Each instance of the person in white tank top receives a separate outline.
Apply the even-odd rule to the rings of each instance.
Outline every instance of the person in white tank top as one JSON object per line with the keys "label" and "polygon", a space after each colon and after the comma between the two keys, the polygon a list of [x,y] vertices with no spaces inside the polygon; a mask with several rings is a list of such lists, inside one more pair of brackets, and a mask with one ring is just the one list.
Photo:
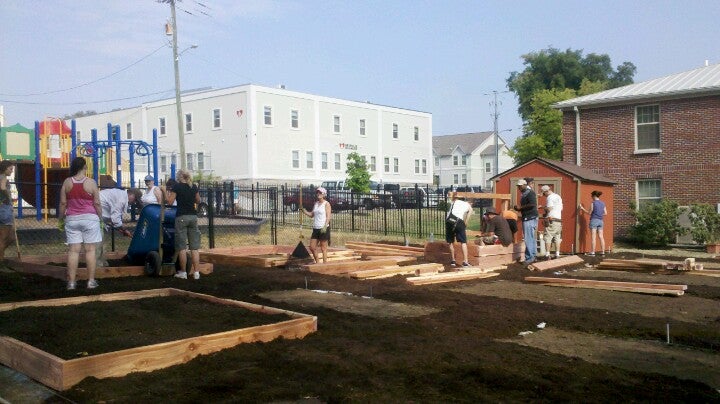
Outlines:
{"label": "person in white tank top", "polygon": [[163,200],[162,191],[159,187],[154,185],[154,177],[151,175],[147,175],[144,179],[146,185],[146,189],[143,193],[141,199],[142,207],[152,204],[160,204]]}
{"label": "person in white tank top", "polygon": [[327,193],[326,189],[322,187],[318,187],[315,192],[317,199],[311,212],[308,212],[303,206],[300,211],[307,216],[313,218],[313,229],[309,249],[316,263],[318,262],[317,249],[318,243],[322,253],[323,263],[327,263],[327,250],[330,240],[330,231],[329,226],[331,215],[331,205],[326,199]]}

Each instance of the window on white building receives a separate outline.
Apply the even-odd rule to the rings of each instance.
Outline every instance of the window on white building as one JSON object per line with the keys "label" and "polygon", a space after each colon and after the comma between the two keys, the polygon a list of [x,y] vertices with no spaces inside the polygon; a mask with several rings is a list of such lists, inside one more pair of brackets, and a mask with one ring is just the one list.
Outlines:
{"label": "window on white building", "polygon": [[193,153],[186,153],[186,159],[187,169],[191,171],[195,170],[195,164],[194,157],[195,157]]}
{"label": "window on white building", "polygon": [[185,116],[185,129],[186,133],[191,133],[193,130],[193,124],[192,113],[186,113]]}
{"label": "window on white building", "polygon": [[435,157],[434,160],[434,164],[437,168],[440,164],[440,159],[439,157]]}
{"label": "window on white building", "polygon": [[394,123],[392,125],[392,138],[394,139],[398,139],[399,137],[399,133],[398,124]]}
{"label": "window on white building", "polygon": [[198,152],[197,155],[197,170],[201,171],[204,170],[205,170],[205,156],[204,152]]}
{"label": "window on white building", "polygon": [[161,156],[160,157],[160,171],[164,173],[167,172],[168,172],[167,161],[167,156],[163,155]]}
{"label": "window on white building", "polygon": [[159,131],[159,135],[166,135],[166,118],[164,117],[159,117],[159,123],[158,121]]}
{"label": "window on white building", "polygon": [[461,175],[462,183],[463,184],[467,184],[467,174],[463,174]]}
{"label": "window on white building", "polygon": [[219,108],[215,108],[217,109],[213,109],[212,113],[213,125],[213,129],[220,129],[222,125],[221,118],[221,109]]}
{"label": "window on white building", "polygon": [[291,110],[291,128],[296,129],[300,128],[299,127],[299,114],[298,110]]}
{"label": "window on white building", "polygon": [[422,161],[422,172],[423,174],[427,174],[427,161],[428,160],[424,159]]}
{"label": "window on white building", "polygon": [[491,173],[492,171],[492,167],[490,162],[486,162],[485,165],[485,173]]}
{"label": "window on white building", "polygon": [[459,176],[458,174],[454,174],[453,177],[453,184],[459,184]]}
{"label": "window on white building", "polygon": [[312,169],[314,164],[313,159],[314,158],[313,153],[312,151],[307,151],[306,154],[306,168],[308,169]]}
{"label": "window on white building", "polygon": [[360,119],[359,122],[359,132],[360,136],[365,136],[366,134],[366,123],[365,119]]}
{"label": "window on white building", "polygon": [[385,173],[389,173],[390,171],[390,159],[389,157],[385,157],[384,160],[384,171]]}
{"label": "window on white building", "polygon": [[338,134],[340,133],[341,127],[341,123],[340,116],[338,115],[334,115],[333,118],[333,133]]}
{"label": "window on white building", "polygon": [[394,159],[393,157],[393,172],[395,173],[399,173],[399,158],[395,157]]}
{"label": "window on white building", "polygon": [[453,156],[453,166],[458,166],[459,164],[459,160],[458,156],[454,155],[456,156]]}
{"label": "window on white building", "polygon": [[296,168],[296,169],[300,167],[299,152],[300,151],[294,150],[293,150],[291,154],[292,154],[292,158],[291,156],[292,162],[292,168]]}
{"label": "window on white building", "polygon": [[369,171],[374,172],[376,171],[376,156],[370,156]]}
{"label": "window on white building", "polygon": [[652,105],[650,106],[640,106],[636,107],[636,144],[637,150],[660,150],[660,133],[659,110],[659,105]]}
{"label": "window on white building", "polygon": [[462,156],[462,161],[461,165],[464,166],[468,165],[467,164],[467,156],[465,155]]}
{"label": "window on white building", "polygon": [[326,152],[322,152],[321,155],[321,169],[326,170],[328,169],[328,153]]}
{"label": "window on white building", "polygon": [[269,126],[273,125],[272,124],[272,107],[268,106],[264,106],[264,125]]}
{"label": "window on white building", "polygon": [[126,126],[126,139],[131,141],[133,133],[133,128],[132,123],[127,123]]}
{"label": "window on white building", "polygon": [[418,159],[414,160],[415,164],[415,174],[419,174],[420,172],[420,161],[421,160]]}
{"label": "window on white building", "polygon": [[177,167],[177,156],[176,154],[172,154],[171,157],[171,165]]}
{"label": "window on white building", "polygon": [[76,134],[77,140],[78,142],[82,140],[81,132],[80,130],[76,130]]}
{"label": "window on white building", "polygon": [[419,127],[415,126],[414,129],[414,139],[415,141],[419,141]]}
{"label": "window on white building", "polygon": [[651,204],[659,202],[661,198],[661,181],[658,179],[651,179],[647,180],[637,180],[637,205],[639,210]]}
{"label": "window on white building", "polygon": [[341,170],[341,154],[339,153],[335,153],[334,156],[334,164],[335,170]]}

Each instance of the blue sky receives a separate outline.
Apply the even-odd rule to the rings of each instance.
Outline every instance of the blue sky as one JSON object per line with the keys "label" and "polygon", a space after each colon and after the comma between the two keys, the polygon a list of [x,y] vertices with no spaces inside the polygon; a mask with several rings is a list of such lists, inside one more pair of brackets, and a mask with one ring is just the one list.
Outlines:
{"label": "blue sky", "polygon": [[[423,1],[387,0],[383,1],[185,0],[178,3],[178,27],[180,50],[197,43],[198,48],[186,51],[180,59],[181,88],[224,87],[251,83],[270,86],[285,85],[287,89],[350,100],[366,101],[433,113],[433,134],[439,135],[492,130],[491,93],[507,91],[506,80],[510,72],[523,70],[521,55],[549,47],[581,49],[586,53],[607,53],[615,66],[627,60],[637,65],[636,83],[702,66],[707,59],[711,64],[720,63],[720,1],[707,1]],[[174,96],[173,61],[163,27],[170,15],[169,6],[149,0],[1,0],[0,5],[0,104],[4,105],[5,125],[20,123],[27,126],[46,116],[60,116],[80,110],[105,111]],[[516,100],[513,93],[500,93],[499,127],[510,144],[521,132]]]}

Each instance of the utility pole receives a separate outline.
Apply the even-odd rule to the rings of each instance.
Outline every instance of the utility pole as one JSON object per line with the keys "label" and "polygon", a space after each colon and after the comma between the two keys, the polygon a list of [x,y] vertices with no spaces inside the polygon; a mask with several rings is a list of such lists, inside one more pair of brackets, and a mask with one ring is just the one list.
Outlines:
{"label": "utility pole", "polygon": [[172,43],[174,66],[175,90],[176,106],[178,130],[179,151],[180,157],[180,168],[184,170],[186,167],[186,159],[184,133],[184,124],[182,111],[181,98],[179,66],[179,59],[177,43],[177,29],[175,0],[169,0],[171,11],[172,37]]}
{"label": "utility pole", "polygon": [[499,171],[499,143],[498,120],[498,107],[497,96],[498,92],[495,90],[493,90],[493,100],[491,104],[494,108],[493,116],[493,120],[494,128],[493,126],[495,152],[494,157],[494,165],[493,174],[494,176],[498,175]]}

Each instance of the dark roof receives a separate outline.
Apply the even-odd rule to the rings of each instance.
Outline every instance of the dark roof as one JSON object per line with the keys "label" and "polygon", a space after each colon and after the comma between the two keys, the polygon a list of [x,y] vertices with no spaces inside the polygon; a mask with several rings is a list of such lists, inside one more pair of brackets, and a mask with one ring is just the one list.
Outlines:
{"label": "dark roof", "polygon": [[459,147],[464,153],[469,154],[482,144],[486,139],[493,135],[493,131],[489,131],[485,132],[479,132],[463,134],[437,136],[433,136],[432,141],[433,150],[437,156],[443,156],[450,155],[456,147]]}
{"label": "dark roof", "polygon": [[525,163],[512,168],[491,178],[493,180],[506,173],[520,168],[529,164],[535,161],[539,161],[557,170],[586,181],[610,184],[616,184],[616,182],[596,173],[590,169],[567,162],[538,157]]}

